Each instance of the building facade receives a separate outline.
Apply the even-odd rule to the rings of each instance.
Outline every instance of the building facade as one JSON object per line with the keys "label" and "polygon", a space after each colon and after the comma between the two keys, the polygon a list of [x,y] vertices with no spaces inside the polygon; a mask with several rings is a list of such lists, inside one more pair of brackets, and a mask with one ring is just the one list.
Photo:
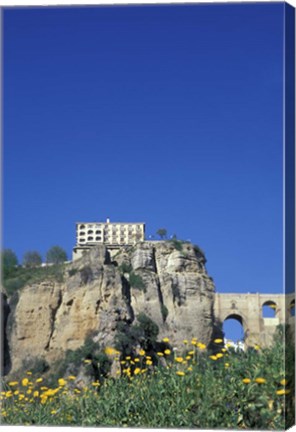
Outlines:
{"label": "building facade", "polygon": [[110,222],[110,218],[105,221],[107,222],[80,222],[76,223],[76,244],[73,250],[73,261],[81,257],[84,251],[88,250],[92,247],[99,244],[103,244],[110,250],[111,255],[121,247],[124,246],[132,245],[145,239],[145,222],[135,222],[131,223],[123,222]]}

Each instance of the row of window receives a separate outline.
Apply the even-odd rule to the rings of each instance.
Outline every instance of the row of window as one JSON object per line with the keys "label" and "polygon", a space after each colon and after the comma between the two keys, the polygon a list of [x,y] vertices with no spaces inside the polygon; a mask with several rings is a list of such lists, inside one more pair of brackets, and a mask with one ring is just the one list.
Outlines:
{"label": "row of window", "polygon": [[80,230],[89,229],[101,229],[105,228],[112,229],[134,229],[141,230],[142,225],[126,225],[122,224],[116,225],[107,224],[102,226],[103,225],[95,225],[90,224],[86,225],[80,225],[79,228]]}
{"label": "row of window", "polygon": [[[87,240],[88,242],[95,241],[102,241],[102,237],[100,236],[92,237],[94,236],[88,236],[87,239],[83,238],[84,237],[79,238],[78,242],[81,243],[85,243]],[[113,243],[117,242],[119,238],[117,237],[105,237],[103,241],[108,242],[112,240]],[[126,237],[120,237],[120,242],[125,242],[127,241]],[[139,235],[134,238],[136,239],[140,239]],[[131,240],[130,238],[127,240]]]}
{"label": "row of window", "polygon": [[[100,241],[103,239],[99,236],[95,237],[95,238],[91,236],[90,235],[87,239],[87,241]],[[80,238],[79,241],[79,243],[84,242],[86,242],[86,239],[84,238]]]}
{"label": "row of window", "polygon": [[[93,230],[89,230],[88,229],[87,234],[93,234],[94,232]],[[101,234],[102,232],[101,230],[97,230],[96,229],[95,234]],[[80,230],[79,235],[85,235],[86,233],[85,231],[81,231]]]}

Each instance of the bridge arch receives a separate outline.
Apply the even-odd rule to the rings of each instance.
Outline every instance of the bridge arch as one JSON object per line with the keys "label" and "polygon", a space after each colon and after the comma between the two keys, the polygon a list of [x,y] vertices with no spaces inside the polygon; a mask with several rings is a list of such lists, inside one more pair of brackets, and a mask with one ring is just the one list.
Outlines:
{"label": "bridge arch", "polygon": [[268,301],[264,301],[261,307],[262,315],[263,318],[275,318],[277,315],[278,310],[278,306],[275,301],[271,300],[266,300]]}
{"label": "bridge arch", "polygon": [[[236,312],[234,313],[230,313],[225,316],[222,322],[223,331],[225,339],[230,339],[234,341],[240,340],[244,340],[247,336],[248,331],[247,330],[247,326],[246,319],[242,316],[244,315]],[[229,321],[234,321],[239,324],[239,326],[235,325],[231,332],[232,336],[228,336],[229,327],[225,325],[228,322],[226,321],[231,322]]]}

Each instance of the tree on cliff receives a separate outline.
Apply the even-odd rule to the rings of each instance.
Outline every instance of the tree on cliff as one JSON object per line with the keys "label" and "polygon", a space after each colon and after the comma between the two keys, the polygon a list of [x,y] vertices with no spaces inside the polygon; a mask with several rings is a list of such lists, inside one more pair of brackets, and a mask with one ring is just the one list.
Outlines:
{"label": "tree on cliff", "polygon": [[167,234],[167,230],[165,228],[161,228],[157,230],[156,234],[162,239],[166,238]]}
{"label": "tree on cliff", "polygon": [[13,250],[9,249],[4,249],[1,254],[1,258],[3,269],[3,274],[4,278],[8,276],[11,272],[18,264],[18,260],[16,255]]}
{"label": "tree on cliff", "polygon": [[32,268],[41,265],[42,261],[42,258],[38,251],[29,251],[25,253],[23,259],[23,264],[25,267],[29,267]]}
{"label": "tree on cliff", "polygon": [[46,261],[47,263],[60,264],[66,261],[67,261],[67,255],[64,249],[63,249],[59,246],[52,246],[48,251],[46,255]]}

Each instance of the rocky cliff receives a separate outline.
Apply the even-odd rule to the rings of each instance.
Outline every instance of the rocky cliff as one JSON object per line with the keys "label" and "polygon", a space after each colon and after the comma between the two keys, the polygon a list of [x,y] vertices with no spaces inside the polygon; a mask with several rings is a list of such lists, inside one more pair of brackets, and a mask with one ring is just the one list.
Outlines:
{"label": "rocky cliff", "polygon": [[188,339],[194,336],[204,343],[209,344],[213,331],[213,321],[214,285],[205,268],[205,256],[195,245],[173,241],[162,241],[160,242],[144,242],[131,247],[122,248],[111,260],[109,253],[104,246],[98,246],[73,263],[66,265],[63,282],[48,281],[24,287],[18,294],[18,298],[10,301],[6,335],[12,371],[18,369],[24,361],[33,357],[44,358],[49,364],[62,357],[67,349],[75,350],[81,346],[90,333],[103,346],[112,345],[118,320],[132,323],[140,312],[146,313],[158,326],[160,331],[159,337],[168,336],[172,343],[178,345],[184,339]]}

